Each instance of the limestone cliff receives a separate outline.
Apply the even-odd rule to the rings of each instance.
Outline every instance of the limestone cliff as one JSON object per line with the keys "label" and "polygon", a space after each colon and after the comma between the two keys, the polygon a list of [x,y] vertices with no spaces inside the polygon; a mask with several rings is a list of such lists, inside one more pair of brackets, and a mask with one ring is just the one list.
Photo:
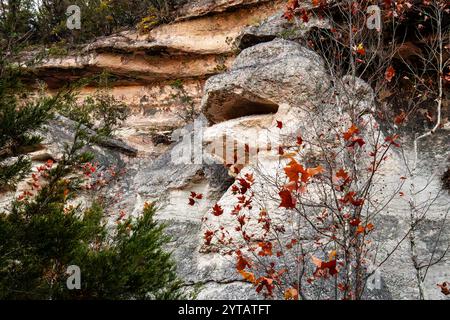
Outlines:
{"label": "limestone cliff", "polygon": [[[209,208],[217,202],[229,210],[233,206],[231,185],[236,174],[218,162],[206,161],[210,154],[202,155],[200,162],[176,161],[183,152],[187,140],[195,139],[194,125],[202,132],[202,147],[206,150],[226,132],[242,143],[266,143],[278,121],[282,121],[287,133],[301,129],[307,139],[312,123],[320,127],[324,121],[332,121],[336,127],[342,126],[349,117],[345,110],[337,110],[334,102],[324,101],[324,92],[337,86],[329,80],[329,73],[319,55],[305,46],[287,39],[299,39],[311,27],[328,28],[325,21],[310,21],[301,32],[285,34],[291,28],[281,16],[285,1],[247,0],[199,0],[180,3],[177,9],[177,18],[171,23],[156,27],[147,34],[129,31],[96,40],[65,56],[47,58],[30,71],[32,76],[44,81],[51,91],[56,91],[65,83],[106,71],[114,77],[108,92],[128,106],[133,114],[118,131],[118,139],[94,148],[103,167],[115,166],[123,174],[110,185],[111,211],[116,213],[123,209],[136,215],[146,201],[158,201],[158,219],[169,222],[168,233],[174,238],[171,247],[178,264],[178,271],[190,290],[202,285],[198,299],[246,299],[258,297],[249,283],[244,282],[233,266],[234,262],[217,253],[203,250],[203,218],[208,215]],[[373,297],[401,299],[413,297],[416,293],[414,276],[405,243],[382,269],[382,288],[369,294]],[[433,147],[425,140],[421,142],[422,150],[421,159],[427,159],[427,166],[423,166],[414,183],[418,186],[426,185],[436,194],[441,187],[440,176],[433,173],[445,171],[448,166],[450,138],[446,130],[435,134]],[[379,236],[384,244],[379,253],[387,252],[405,235],[408,204],[400,200],[392,202],[379,216]],[[442,191],[431,206],[427,222],[420,232],[426,240],[419,242],[420,251],[429,252],[434,239],[439,236],[439,243],[449,242],[449,229],[438,235],[435,227],[450,206],[450,196]],[[48,129],[43,149],[31,154],[37,163],[48,158],[58,159],[58,146],[71,135],[71,122],[59,117]],[[178,116],[185,106],[176,97],[179,91],[173,82],[181,82],[186,94],[194,101],[195,107],[202,114],[194,124],[187,124]],[[405,155],[393,153],[384,172],[386,184],[394,190],[394,173],[403,173],[402,156],[411,157],[411,146]],[[432,266],[426,285],[431,290],[442,277],[450,278],[448,264]],[[372,108],[373,98],[365,82],[361,80],[359,88],[367,93],[358,105],[361,115]],[[261,155],[262,170],[274,171],[273,150]],[[205,198],[198,207],[189,206],[188,199],[191,191],[203,194]],[[87,95],[97,90],[92,85],[82,89],[81,95]],[[171,137],[173,141],[155,139],[159,134]],[[279,204],[268,201],[267,207],[277,210]],[[264,190],[264,195],[270,195],[271,190]],[[312,108],[317,103],[319,109]]]}

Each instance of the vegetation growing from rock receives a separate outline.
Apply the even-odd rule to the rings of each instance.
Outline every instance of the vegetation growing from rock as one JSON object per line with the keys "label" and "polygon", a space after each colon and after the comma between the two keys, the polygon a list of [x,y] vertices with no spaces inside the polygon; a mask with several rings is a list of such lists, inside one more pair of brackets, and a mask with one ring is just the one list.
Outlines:
{"label": "vegetation growing from rock", "polygon": [[[84,102],[84,108],[77,109],[73,89],[63,90],[53,96],[32,96],[20,80],[22,70],[13,60],[28,40],[16,34],[1,39],[0,80],[0,187],[3,191],[15,191],[17,183],[27,183],[28,187],[21,191],[6,208],[0,208],[0,299],[176,299],[182,297],[180,290],[181,283],[175,272],[175,265],[169,253],[162,248],[171,240],[164,232],[164,226],[154,220],[156,206],[146,203],[138,217],[126,217],[123,213],[111,227],[103,208],[99,203],[83,204],[79,202],[82,193],[97,183],[92,175],[97,171],[94,154],[85,150],[90,144],[98,142],[98,138],[111,136],[115,127],[126,114],[123,106],[104,94],[97,95]],[[32,162],[27,154],[43,140],[39,133],[58,113],[63,113],[76,121],[76,127],[71,141],[64,144],[61,159],[48,159],[43,165],[32,168]],[[76,266],[81,272],[80,286],[75,290],[69,287],[70,266]],[[97,134],[94,138],[87,129],[94,129]]]}

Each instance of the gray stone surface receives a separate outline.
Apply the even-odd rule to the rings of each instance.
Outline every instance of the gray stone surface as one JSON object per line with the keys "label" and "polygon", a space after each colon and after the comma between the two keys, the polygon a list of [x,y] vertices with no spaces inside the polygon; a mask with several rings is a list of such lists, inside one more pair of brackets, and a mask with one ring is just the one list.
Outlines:
{"label": "gray stone surface", "polygon": [[280,39],[276,39],[270,42],[259,44],[242,51],[236,59],[233,66],[229,72],[209,78],[206,84],[202,101],[202,110],[205,116],[213,123],[219,122],[247,115],[275,113],[281,103],[296,105],[319,100],[322,95],[329,88],[330,84],[321,59],[317,54],[294,42]]}

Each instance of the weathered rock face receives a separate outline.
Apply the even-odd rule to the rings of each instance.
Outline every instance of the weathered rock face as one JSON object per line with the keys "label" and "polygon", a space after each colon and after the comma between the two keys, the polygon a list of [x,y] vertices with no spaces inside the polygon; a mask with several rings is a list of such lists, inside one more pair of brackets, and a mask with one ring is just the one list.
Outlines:
{"label": "weathered rock face", "polygon": [[[145,154],[151,154],[159,151],[148,137],[148,131],[170,131],[184,124],[179,115],[186,106],[177,97],[181,90],[173,87],[174,82],[181,84],[187,95],[198,106],[201,98],[204,81],[212,75],[220,73],[228,69],[236,55],[235,41],[243,30],[278,12],[284,5],[284,1],[251,0],[221,1],[206,0],[204,1],[180,1],[176,14],[177,18],[173,23],[158,26],[145,35],[135,31],[125,31],[115,35],[98,39],[90,44],[81,47],[65,56],[51,56],[32,68],[31,79],[37,78],[46,82],[50,89],[57,90],[60,86],[74,81],[82,77],[95,75],[105,71],[112,76],[109,92],[117,99],[129,105],[132,113],[123,129],[119,132],[119,136]],[[92,94],[97,88],[91,86],[81,90],[81,96]]]}
{"label": "weathered rock face", "polygon": [[[351,91],[342,102],[343,107],[328,100],[329,83],[320,58],[310,51],[290,41],[275,40],[244,50],[237,58],[235,64],[228,73],[212,77],[207,81],[202,102],[203,112],[214,123],[218,123],[206,129],[204,138],[207,145],[225,136],[243,145],[264,150],[268,139],[274,146],[279,140],[279,135],[294,136],[300,131],[306,141],[316,141],[318,133],[327,135],[327,128],[347,128],[351,123],[344,105],[352,104],[359,114],[373,109],[373,94],[370,88],[364,81],[358,79],[352,88],[345,77],[334,90],[345,92]],[[378,227],[375,238],[379,245],[376,263],[382,261],[400,243],[398,248],[381,268],[381,288],[368,291],[368,297],[401,299],[417,297],[417,285],[408,241],[403,241],[410,228],[408,221],[411,212],[408,202],[396,196],[378,215],[375,222]],[[429,176],[431,172],[444,170],[446,162],[435,162],[428,160],[429,169],[419,169],[407,184],[415,189],[400,189],[406,198],[410,196],[429,209],[417,235],[419,256],[426,257],[432,256],[435,246],[440,247],[438,255],[443,253],[450,236],[444,215],[449,209],[450,198],[446,192],[442,193],[439,178]],[[239,178],[250,172],[257,178],[252,190],[258,195],[256,201],[261,205],[247,211],[248,216],[256,218],[261,207],[271,213],[271,219],[285,225],[289,218],[279,210],[278,188],[267,186],[267,181],[275,181],[281,170],[276,150],[258,152],[258,160],[241,171]],[[374,192],[379,198],[396,192],[401,177],[407,175],[407,169],[401,155],[390,151],[389,157],[381,171],[379,184]],[[430,268],[430,276],[427,281],[426,288],[432,298],[439,298],[439,292],[435,290],[436,283],[449,276],[448,265],[444,262]],[[236,221],[231,216],[215,218],[211,214],[209,227],[228,226],[227,231],[233,230]],[[231,187],[218,202],[221,207],[231,210],[237,205],[235,193]],[[363,133],[368,140],[374,135],[376,124],[371,116],[365,115],[361,121],[366,124]],[[406,148],[407,163],[411,165],[411,149]],[[283,122],[283,130],[276,129],[276,120]],[[280,105],[279,109],[267,110],[267,105]],[[425,187],[427,192],[417,192]],[[263,116],[258,113],[274,113]],[[366,166],[362,158],[360,166]],[[249,115],[242,118],[235,118],[242,115]],[[314,147],[308,151],[314,154]],[[315,198],[314,191],[310,197]]]}
{"label": "weathered rock face", "polygon": [[293,42],[282,40],[275,40],[268,43],[264,43],[244,50],[237,58],[233,66],[229,72],[210,78],[206,85],[202,103],[203,107],[202,111],[211,122],[215,123],[248,115],[276,113],[280,104],[286,103],[292,105],[307,104],[308,99],[311,103],[320,99],[320,94],[326,90],[329,85],[325,71],[318,55]]}
{"label": "weathered rock face", "polygon": [[[315,130],[331,124],[336,128],[348,127],[349,116],[344,108],[337,106],[329,95],[330,91],[346,90],[346,78],[339,83],[343,88],[334,88],[319,55],[297,43],[279,38],[298,39],[307,29],[291,34],[292,25],[280,18],[283,1],[243,0],[211,0],[187,1],[179,0],[179,17],[174,23],[157,27],[145,36],[131,31],[99,40],[83,48],[74,56],[49,59],[35,70],[37,76],[56,88],[58,83],[107,70],[117,78],[109,92],[130,107],[133,114],[117,134],[127,143],[111,141],[94,149],[104,167],[114,165],[127,170],[109,189],[112,218],[122,209],[131,214],[139,214],[145,201],[158,201],[158,217],[169,224],[167,232],[174,238],[170,246],[178,265],[178,271],[190,291],[202,284],[198,299],[257,299],[254,289],[235,272],[234,261],[219,254],[203,250],[204,216],[210,218],[209,209],[217,202],[228,212],[234,207],[235,197],[230,187],[236,174],[222,165],[230,160],[215,151],[214,146],[224,135],[240,144],[249,146],[249,152],[263,146],[255,159],[250,159],[248,154],[240,155],[246,158],[240,175],[251,172],[257,179],[255,187],[264,197],[260,200],[283,221],[287,219],[279,209],[277,191],[258,181],[258,174],[261,170],[270,176],[279,170],[276,146],[282,141],[284,146],[295,145],[296,132],[301,132],[303,139],[312,141],[316,134]],[[178,161],[187,141],[195,143],[199,133],[191,124],[180,132],[183,139],[168,146],[156,145],[149,130],[170,131],[185,124],[176,115],[186,107],[174,98],[180,92],[170,84],[179,78],[198,109],[202,111],[200,136],[205,153],[200,162]],[[382,268],[382,289],[369,292],[369,297],[401,299],[417,297],[416,285],[406,240]],[[400,199],[392,202],[379,216],[376,236],[382,244],[379,250],[380,259],[395,246],[407,231],[408,204]],[[430,254],[437,238],[440,245],[450,240],[448,228],[440,235],[438,231],[443,215],[450,206],[449,194],[442,192],[433,203],[425,223],[421,224],[419,247],[421,253]],[[432,150],[437,155],[418,171],[413,182],[418,190],[428,184],[430,194],[440,194],[439,176],[432,174],[442,166],[448,166],[449,136],[442,135],[438,146]],[[51,125],[44,148],[33,155],[36,162],[42,162],[50,158],[57,160],[62,141],[70,140],[70,123]],[[392,152],[381,177],[388,193],[394,191],[405,170],[401,156]],[[430,269],[426,284],[433,298],[439,298],[435,283],[450,279],[448,264],[437,264]],[[359,113],[373,109],[372,91],[364,81],[358,79],[354,94],[359,97],[357,108]],[[191,191],[204,194],[204,200],[192,207],[187,203]],[[222,217],[210,223],[234,225],[232,221]],[[92,94],[97,88],[87,87],[82,90],[82,95]],[[323,22],[311,21],[310,26],[328,27]],[[236,58],[233,40],[242,51]],[[314,159],[315,148],[310,148],[308,158]],[[373,117],[365,116],[366,123],[374,123]],[[276,127],[278,120],[283,123],[282,131]],[[426,200],[428,194],[422,194],[418,201]],[[406,150],[406,158],[411,158],[410,150]],[[371,135],[368,125],[364,134]],[[211,157],[219,163],[210,164]],[[421,158],[430,160],[428,153]],[[258,163],[258,171],[253,164]]]}

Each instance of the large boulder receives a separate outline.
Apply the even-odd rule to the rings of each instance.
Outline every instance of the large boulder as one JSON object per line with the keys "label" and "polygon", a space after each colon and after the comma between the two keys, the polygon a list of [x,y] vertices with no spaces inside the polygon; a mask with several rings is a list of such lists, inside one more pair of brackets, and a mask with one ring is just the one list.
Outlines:
{"label": "large boulder", "polygon": [[290,105],[305,105],[314,101],[318,101],[330,85],[322,60],[317,54],[294,42],[280,39],[260,44],[242,51],[235,61],[229,72],[209,78],[206,84],[202,101],[202,110],[204,114],[212,123],[216,123],[244,116],[262,114],[276,113],[280,104],[286,103]]}

